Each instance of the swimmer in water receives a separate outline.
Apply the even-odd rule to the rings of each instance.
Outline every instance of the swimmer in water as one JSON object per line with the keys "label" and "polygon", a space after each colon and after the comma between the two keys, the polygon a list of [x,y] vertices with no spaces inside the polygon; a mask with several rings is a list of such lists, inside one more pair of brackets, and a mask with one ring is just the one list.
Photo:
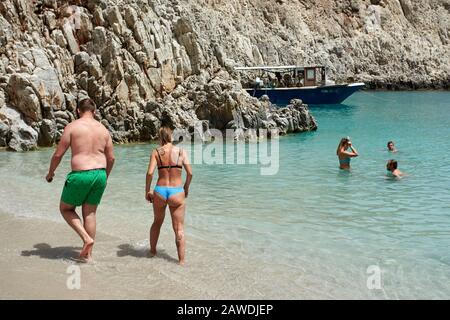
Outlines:
{"label": "swimmer in water", "polygon": [[387,175],[390,177],[400,178],[401,177],[406,175],[398,169],[398,163],[396,160],[392,159],[388,161],[386,167],[387,171]]}
{"label": "swimmer in water", "polygon": [[396,149],[393,141],[389,141],[387,144],[388,151],[391,152],[395,153],[399,150]]}

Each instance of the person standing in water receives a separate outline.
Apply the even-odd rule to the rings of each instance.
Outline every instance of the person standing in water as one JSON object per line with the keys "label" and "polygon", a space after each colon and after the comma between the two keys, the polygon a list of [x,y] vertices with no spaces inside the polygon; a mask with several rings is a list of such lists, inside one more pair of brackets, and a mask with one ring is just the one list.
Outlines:
{"label": "person standing in water", "polygon": [[[79,104],[77,110],[79,118],[66,126],[57,148],[52,157],[48,173],[46,177],[47,182],[52,182],[57,168],[68,148],[71,147],[71,165],[72,171],[67,176],[61,197],[60,206],[60,211],[64,219],[76,232],[81,238],[84,244],[79,257],[88,262],[92,257],[92,253],[96,232],[96,212],[106,186],[107,179],[113,167],[115,161],[112,140],[108,130],[98,121],[94,117],[96,107],[94,102],[90,99],[84,99]],[[83,224],[75,210],[77,206],[82,206]]]}
{"label": "person standing in water", "polygon": [[396,149],[393,141],[389,141],[387,144],[388,151],[391,152],[395,153],[399,150]]}
{"label": "person standing in water", "polygon": [[[351,158],[359,156],[358,152],[356,150],[353,146],[351,141],[349,137],[344,137],[346,138],[342,138],[337,148],[336,154],[337,154],[339,161],[340,165],[340,169],[350,169],[350,162]],[[350,149],[350,151],[347,150]]]}
{"label": "person standing in water", "polygon": [[396,160],[392,159],[388,161],[386,167],[388,176],[391,177],[399,178],[405,175],[405,174],[398,169],[398,163]]}
{"label": "person standing in water", "polygon": [[[159,131],[160,143],[160,147],[156,148],[151,154],[150,160],[146,177],[146,183],[145,196],[146,200],[153,204],[154,216],[154,220],[150,230],[150,256],[155,256],[157,252],[156,248],[160,232],[165,216],[165,212],[168,205],[171,214],[172,222],[172,226],[175,233],[175,239],[180,266],[185,263],[185,241],[184,230],[185,200],[188,196],[189,192],[189,188],[192,178],[192,169],[189,160],[185,151],[178,147],[175,147],[172,143],[172,130],[167,127],[161,127]],[[153,178],[153,174],[156,168],[158,168],[158,179],[154,190],[151,190],[151,183]],[[183,166],[187,173],[184,185],[182,183],[182,170]]]}

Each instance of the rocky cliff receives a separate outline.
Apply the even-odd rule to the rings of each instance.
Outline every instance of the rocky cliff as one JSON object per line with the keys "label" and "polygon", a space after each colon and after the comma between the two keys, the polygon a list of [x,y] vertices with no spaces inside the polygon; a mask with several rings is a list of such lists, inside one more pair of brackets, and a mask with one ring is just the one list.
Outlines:
{"label": "rocky cliff", "polygon": [[111,132],[116,143],[155,138],[162,123],[193,131],[196,122],[202,120],[204,128],[280,128],[282,133],[314,130],[317,126],[307,108],[298,101],[283,109],[274,109],[268,101],[259,101],[244,92],[233,69],[235,65],[288,64],[324,64],[335,81],[355,80],[367,82],[369,87],[414,88],[448,88],[450,71],[448,35],[450,0],[315,1],[215,0],[1,0],[0,5],[0,144],[16,150],[30,150],[38,145],[47,146],[58,140],[65,125],[73,120],[77,100],[90,96],[99,106],[98,117]]}

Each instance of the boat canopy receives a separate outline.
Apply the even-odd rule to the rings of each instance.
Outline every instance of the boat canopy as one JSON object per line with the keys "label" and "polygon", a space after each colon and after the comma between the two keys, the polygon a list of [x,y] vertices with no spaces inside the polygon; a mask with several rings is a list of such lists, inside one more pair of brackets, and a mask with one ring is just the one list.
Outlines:
{"label": "boat canopy", "polygon": [[303,66],[291,65],[287,65],[285,66],[265,66],[245,67],[235,67],[235,70],[242,71],[257,71],[259,70],[269,72],[280,72],[284,71],[287,72],[295,70],[302,70],[312,68],[326,68],[323,66]]}
{"label": "boat canopy", "polygon": [[[244,86],[253,87],[262,87],[266,86],[273,87],[297,87],[326,85],[326,70],[325,66],[308,66],[286,65],[284,66],[266,66],[244,67],[235,67],[235,70],[240,71],[245,71],[249,72],[244,78]],[[254,80],[248,78],[248,74],[253,74],[256,73],[260,75]]]}

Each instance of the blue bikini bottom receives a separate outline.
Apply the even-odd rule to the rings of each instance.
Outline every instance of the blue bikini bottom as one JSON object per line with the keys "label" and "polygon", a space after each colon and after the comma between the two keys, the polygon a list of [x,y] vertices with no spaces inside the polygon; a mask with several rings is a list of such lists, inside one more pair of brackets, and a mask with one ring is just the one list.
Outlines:
{"label": "blue bikini bottom", "polygon": [[172,187],[170,186],[155,186],[154,191],[158,193],[162,198],[166,200],[170,198],[172,196],[179,193],[184,192],[184,188],[181,186]]}

